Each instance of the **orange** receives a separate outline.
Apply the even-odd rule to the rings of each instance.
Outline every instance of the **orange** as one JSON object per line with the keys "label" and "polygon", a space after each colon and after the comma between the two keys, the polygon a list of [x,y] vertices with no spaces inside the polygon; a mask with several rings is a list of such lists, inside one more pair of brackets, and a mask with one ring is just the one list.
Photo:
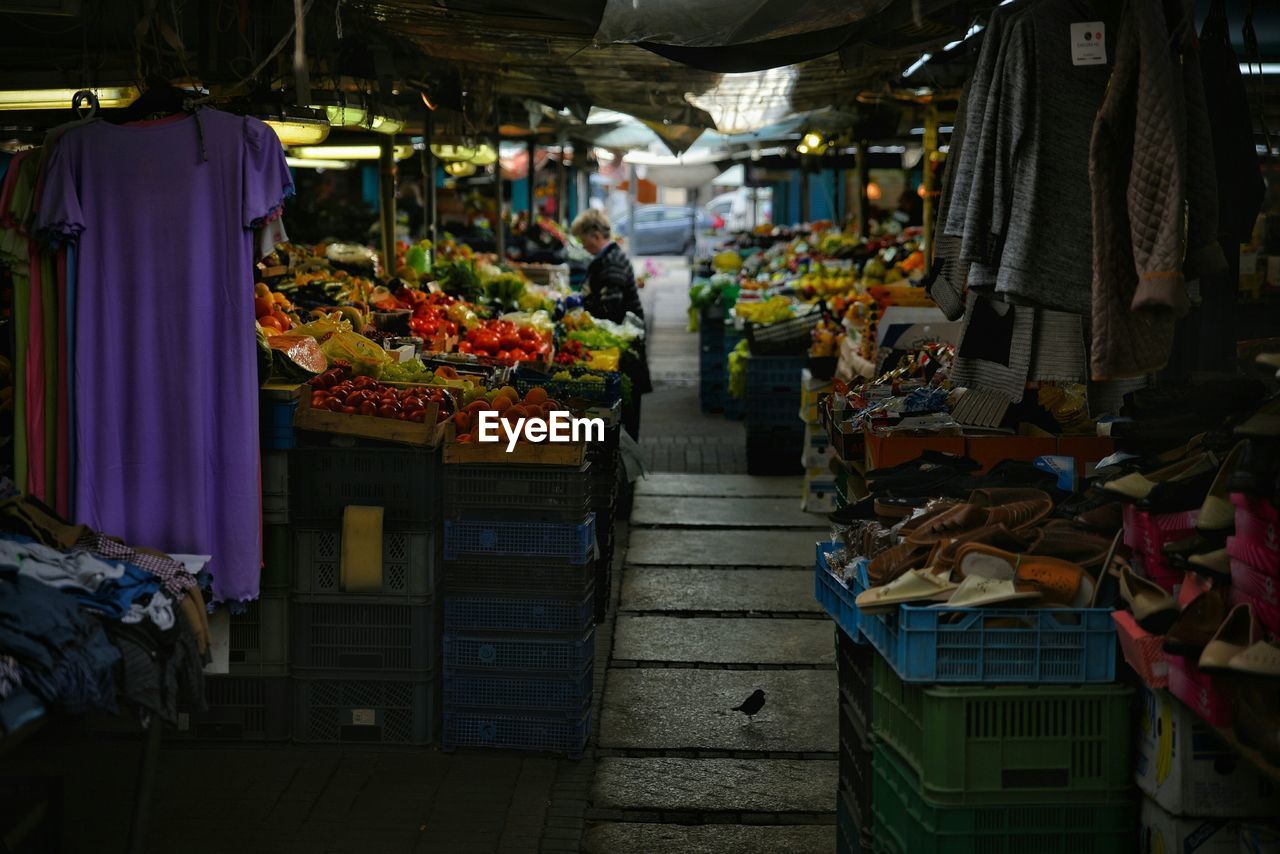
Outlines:
{"label": "orange", "polygon": [[526,393],[525,399],[525,403],[530,404],[540,405],[548,399],[548,394],[544,388],[535,386]]}
{"label": "orange", "polygon": [[254,289],[254,293],[255,297],[270,298],[271,293],[267,285],[260,282],[255,284]]}
{"label": "orange", "polygon": [[273,306],[272,302],[269,298],[259,296],[254,299],[255,316],[261,318],[271,314],[273,310]]}
{"label": "orange", "polygon": [[287,331],[292,327],[292,323],[287,316],[282,311],[277,310],[272,312],[270,316],[276,320],[281,330]]}

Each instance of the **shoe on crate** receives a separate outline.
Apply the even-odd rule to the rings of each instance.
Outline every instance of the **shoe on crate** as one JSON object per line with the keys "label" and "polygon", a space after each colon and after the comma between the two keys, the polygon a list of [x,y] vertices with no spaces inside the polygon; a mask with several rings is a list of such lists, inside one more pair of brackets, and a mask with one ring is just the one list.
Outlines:
{"label": "shoe on crate", "polygon": [[954,569],[959,551],[968,544],[984,544],[1012,553],[1032,552],[1041,539],[1041,530],[1032,529],[1016,534],[1011,531],[1003,524],[995,524],[969,531],[954,538],[940,541],[933,547],[926,564],[934,569]]}
{"label": "shoe on crate", "polygon": [[1032,554],[1047,556],[1065,560],[1078,565],[1095,575],[1098,574],[1106,557],[1112,546],[1115,532],[1105,537],[1075,529],[1069,522],[1057,520],[1039,529],[1040,536],[1037,542],[1026,550]]}
{"label": "shoe on crate", "polygon": [[1280,689],[1268,684],[1244,684],[1236,688],[1233,709],[1233,730],[1238,740],[1246,746],[1258,751],[1271,765],[1280,766]]}
{"label": "shoe on crate", "polygon": [[995,487],[972,490],[968,499],[969,503],[987,510],[988,524],[1002,523],[1014,531],[1029,527],[1044,519],[1053,511],[1054,505],[1050,495],[1039,489],[1024,487]]}
{"label": "shoe on crate", "polygon": [[891,467],[878,468],[867,471],[865,477],[868,482],[883,479],[888,479],[894,476],[945,468],[958,472],[976,471],[981,466],[978,462],[968,457],[931,450],[926,450],[918,457]]}
{"label": "shoe on crate", "polygon": [[840,525],[847,525],[857,521],[875,519],[875,498],[868,496],[847,505],[829,514],[828,518],[832,523]]}
{"label": "shoe on crate", "polygon": [[932,608],[963,607],[977,607],[1040,600],[1043,595],[1042,591],[1032,584],[1012,578],[993,578],[974,575],[963,579],[946,601],[933,604]]}
{"label": "shoe on crate", "polygon": [[1187,605],[1173,622],[1165,636],[1163,648],[1166,653],[1196,658],[1215,635],[1226,618],[1229,606],[1226,596],[1220,589],[1210,589],[1198,596]]}
{"label": "shoe on crate", "polygon": [[946,601],[959,585],[949,579],[949,574],[938,574],[925,569],[911,569],[887,584],[870,588],[856,596],[855,604],[860,610],[873,613],[891,609],[898,604],[923,603]]}
{"label": "shoe on crate", "polygon": [[1093,599],[1094,581],[1078,564],[1049,556],[1011,553],[987,544],[973,543],[961,547],[956,558],[957,569],[964,578],[982,578],[1015,581],[1021,589],[1037,591],[1047,604],[1076,608],[1084,607]]}
{"label": "shoe on crate", "polygon": [[1211,672],[1217,671],[1230,672],[1229,663],[1234,656],[1241,653],[1262,639],[1262,629],[1254,614],[1251,603],[1241,603],[1232,608],[1213,636],[1201,652],[1198,663],[1201,670]]}
{"label": "shoe on crate", "polygon": [[1073,518],[1074,523],[1085,530],[1098,532],[1111,536],[1123,526],[1123,506],[1120,501],[1109,496],[1105,500],[1089,509],[1077,513]]}
{"label": "shoe on crate", "polygon": [[1226,535],[1217,536],[1217,532],[1213,532],[1208,536],[1198,531],[1189,537],[1166,543],[1162,546],[1162,553],[1174,567],[1185,569],[1192,569],[1189,561],[1192,557],[1222,549],[1225,544]]}
{"label": "shoe on crate", "polygon": [[1280,679],[1280,642],[1273,640],[1260,640],[1234,656],[1228,662],[1229,669],[1238,675],[1242,674],[1273,679]]}
{"label": "shoe on crate", "polygon": [[1228,492],[1243,493],[1259,497],[1268,498],[1274,494],[1277,476],[1280,471],[1280,442],[1250,438],[1245,440],[1246,447],[1228,482]]}
{"label": "shoe on crate", "polygon": [[1147,472],[1134,472],[1105,482],[1101,488],[1123,500],[1140,501],[1148,497],[1158,484],[1192,478],[1214,470],[1214,459],[1210,453],[1198,453],[1190,457]]}
{"label": "shoe on crate", "polygon": [[1171,595],[1153,582],[1137,574],[1127,563],[1119,572],[1119,589],[1122,600],[1128,604],[1134,618],[1145,631],[1159,635],[1165,634],[1179,614],[1177,603]]}
{"label": "shoe on crate", "polygon": [[908,571],[924,566],[932,547],[907,541],[891,547],[870,560],[867,566],[867,576],[872,585],[883,585],[889,583]]}
{"label": "shoe on crate", "polygon": [[1225,548],[1220,548],[1215,550],[1191,555],[1187,558],[1188,569],[1197,573],[1213,578],[1229,580],[1231,575],[1230,559]]}
{"label": "shoe on crate", "polygon": [[927,506],[931,499],[927,497],[880,497],[874,499],[874,511],[877,516],[895,519],[903,519],[911,517],[914,512]]}

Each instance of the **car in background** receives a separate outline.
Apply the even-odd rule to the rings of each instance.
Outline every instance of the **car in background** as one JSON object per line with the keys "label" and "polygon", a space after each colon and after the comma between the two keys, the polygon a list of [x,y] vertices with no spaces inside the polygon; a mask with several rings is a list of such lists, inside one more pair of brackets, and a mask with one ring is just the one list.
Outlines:
{"label": "car in background", "polygon": [[613,220],[613,234],[626,239],[626,250],[630,256],[660,255],[687,255],[692,253],[695,247],[698,233],[711,229],[713,219],[704,209],[698,208],[692,210],[686,206],[653,204],[635,207],[636,224],[633,231],[629,213],[625,212]]}
{"label": "car in background", "polygon": [[[752,191],[746,188],[740,188],[714,197],[706,206],[707,211],[721,223],[720,229],[728,233],[745,232],[755,225],[772,222],[771,197],[767,190]],[[754,223],[751,216],[751,206],[754,202],[757,207],[757,213]]]}

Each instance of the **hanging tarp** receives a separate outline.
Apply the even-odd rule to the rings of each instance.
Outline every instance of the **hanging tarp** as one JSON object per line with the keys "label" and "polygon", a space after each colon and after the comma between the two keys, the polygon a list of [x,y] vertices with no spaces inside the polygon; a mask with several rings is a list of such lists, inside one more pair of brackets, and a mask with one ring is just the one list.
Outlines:
{"label": "hanging tarp", "polygon": [[691,47],[715,47],[746,44],[839,28],[865,19],[889,5],[889,0],[607,0],[596,36],[597,43],[651,43]]}

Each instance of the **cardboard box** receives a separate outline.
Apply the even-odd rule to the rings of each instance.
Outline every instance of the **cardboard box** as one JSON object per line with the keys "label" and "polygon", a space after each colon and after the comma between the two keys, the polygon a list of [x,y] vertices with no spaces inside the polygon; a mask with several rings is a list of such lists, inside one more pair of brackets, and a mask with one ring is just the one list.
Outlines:
{"label": "cardboard box", "polygon": [[821,425],[809,423],[805,425],[804,443],[801,463],[807,469],[821,469],[826,470],[831,459],[836,455],[827,432]]}
{"label": "cardboard box", "polygon": [[1174,854],[1240,854],[1239,824],[1233,819],[1223,818],[1191,818],[1172,815],[1148,798],[1143,798],[1140,816],[1139,850],[1147,852],[1164,852]]}
{"label": "cardboard box", "polygon": [[807,468],[804,478],[804,489],[802,507],[806,512],[826,514],[836,511],[837,495],[835,475],[826,467]]}
{"label": "cardboard box", "polygon": [[978,436],[963,437],[941,436],[879,436],[867,435],[865,439],[867,468],[889,467],[916,458],[927,449],[954,454],[967,454],[982,463],[984,471],[1001,460],[1010,459],[1030,461],[1047,454],[1070,455],[1075,461],[1078,476],[1085,476],[1099,460],[1114,452],[1114,440],[1094,437]]}
{"label": "cardboard box", "polygon": [[1140,789],[1166,811],[1178,816],[1236,817],[1280,815],[1280,784],[1263,774],[1222,740],[1216,732],[1165,690],[1153,690],[1144,686],[1138,691],[1139,719],[1135,742],[1135,780]]}

